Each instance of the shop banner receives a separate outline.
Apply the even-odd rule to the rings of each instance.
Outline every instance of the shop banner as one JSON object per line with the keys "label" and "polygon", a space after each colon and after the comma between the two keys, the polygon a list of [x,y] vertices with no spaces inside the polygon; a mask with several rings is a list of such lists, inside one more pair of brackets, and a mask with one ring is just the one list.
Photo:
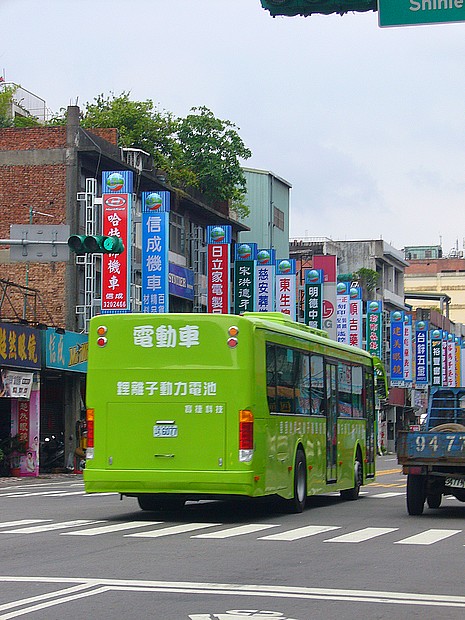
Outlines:
{"label": "shop banner", "polygon": [[226,314],[230,312],[230,255],[231,233],[232,228],[229,224],[224,226],[207,226],[207,313],[215,313]]}
{"label": "shop banner", "polygon": [[405,314],[404,319],[403,337],[404,357],[404,381],[410,383],[411,383],[413,379],[412,358],[412,316],[409,314]]}
{"label": "shop banner", "polygon": [[304,321],[306,325],[313,328],[322,329],[323,317],[323,282],[324,274],[322,269],[313,269],[305,271],[304,298]]}
{"label": "shop banner", "polygon": [[351,286],[349,294],[349,345],[361,348],[362,346],[362,328],[363,322],[362,309],[361,288],[357,286]]}
{"label": "shop banner", "polygon": [[170,192],[166,191],[161,192],[142,192],[142,251],[141,255],[142,271],[141,285],[142,289],[142,313],[164,313],[169,311],[169,261],[168,257],[169,245],[169,226]]}
{"label": "shop banner", "polygon": [[434,387],[442,386],[442,378],[443,374],[442,369],[442,341],[443,337],[442,330],[438,329],[434,329],[430,331],[431,353],[431,385]]}
{"label": "shop banner", "polygon": [[444,330],[443,332],[442,345],[441,349],[442,353],[442,385],[446,387],[448,384],[448,345],[447,347],[448,340],[448,336],[449,336],[448,332]]}
{"label": "shop banner", "polygon": [[67,331],[63,334],[58,333],[52,328],[48,328],[45,333],[45,364],[47,368],[51,368],[75,372],[87,372],[88,348],[88,335]]}
{"label": "shop banner", "polygon": [[349,298],[350,284],[347,282],[339,282],[336,287],[337,293],[336,336],[337,342],[348,344],[349,340],[349,304],[350,296]]}
{"label": "shop banner", "polygon": [[462,367],[461,352],[461,337],[455,336],[455,351],[456,369],[456,373],[455,377],[456,383],[457,388],[462,386],[461,378],[462,372],[461,365]]}
{"label": "shop banner", "polygon": [[315,255],[313,258],[313,268],[323,270],[323,316],[322,327],[328,334],[331,339],[337,340],[337,317],[336,313],[337,303],[337,257],[334,255]]}
{"label": "shop banner", "polygon": [[296,319],[296,259],[278,259],[276,262],[276,311],[288,315],[295,321]]}
{"label": "shop banner", "polygon": [[10,472],[14,475],[35,477],[39,475],[40,402],[40,392],[38,382],[34,382],[32,388],[29,400],[16,400],[12,401],[11,415],[11,437],[18,436],[18,439],[25,444],[26,448],[25,454],[12,454],[10,457]]}
{"label": "shop banner", "polygon": [[404,380],[404,311],[392,311],[390,315],[390,345],[391,349],[390,356],[390,369],[391,385],[403,386]]}
{"label": "shop banner", "polygon": [[173,263],[169,263],[169,271],[168,275],[169,285],[169,294],[192,301],[194,300],[194,274],[193,270],[177,265]]}
{"label": "shop banner", "polygon": [[113,172],[103,171],[102,176],[102,234],[106,236],[116,236],[122,239],[125,250],[120,254],[102,254],[102,314],[111,314],[126,313],[131,311],[130,304],[131,246],[131,221],[133,181],[132,171],[121,171]]}
{"label": "shop banner", "polygon": [[447,379],[448,383],[448,387],[456,387],[456,371],[455,348],[455,338],[454,334],[450,333],[448,334],[447,349],[447,363],[448,375]]}
{"label": "shop banner", "polygon": [[7,398],[20,398],[29,399],[33,382],[33,372],[24,372],[1,369],[0,397]]}
{"label": "shop banner", "polygon": [[255,277],[257,253],[257,243],[242,243],[235,246],[234,277],[234,314],[241,314],[255,310]]}
{"label": "shop banner", "polygon": [[372,301],[367,301],[366,333],[366,349],[370,354],[382,359],[383,354],[382,329],[382,300],[374,300]]}
{"label": "shop banner", "polygon": [[428,384],[428,321],[415,321],[415,384],[426,385]]}
{"label": "shop banner", "polygon": [[257,255],[256,278],[256,302],[255,306],[258,312],[274,312],[275,304],[275,249],[259,249]]}
{"label": "shop banner", "polygon": [[0,365],[16,368],[37,369],[41,368],[41,346],[39,332],[38,330],[25,326],[7,323],[0,323]]}

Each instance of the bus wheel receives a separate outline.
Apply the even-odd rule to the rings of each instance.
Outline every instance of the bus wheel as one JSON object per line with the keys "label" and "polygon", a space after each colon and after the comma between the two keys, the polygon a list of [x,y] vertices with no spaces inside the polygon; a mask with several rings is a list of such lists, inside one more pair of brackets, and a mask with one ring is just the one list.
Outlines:
{"label": "bus wheel", "polygon": [[421,515],[424,509],[425,495],[425,480],[423,476],[419,475],[414,475],[408,474],[407,479],[407,510],[409,515]]}
{"label": "bus wheel", "polygon": [[354,484],[353,488],[341,490],[340,493],[341,498],[345,500],[353,501],[358,499],[360,493],[360,489],[363,482],[363,468],[360,455],[358,452],[356,459],[354,463]]}
{"label": "bus wheel", "polygon": [[432,495],[427,495],[427,501],[428,507],[432,509],[436,509],[440,507],[442,499],[442,495],[440,494],[436,494]]}
{"label": "bus wheel", "polygon": [[307,486],[306,465],[305,456],[302,450],[298,449],[297,451],[294,469],[294,491],[293,498],[286,501],[288,512],[293,513],[302,513],[305,507],[307,495]]}
{"label": "bus wheel", "polygon": [[162,511],[160,510],[173,511],[180,510],[184,507],[185,501],[184,499],[176,496],[162,496],[154,494],[144,494],[137,497],[139,506],[142,510],[151,511]]}

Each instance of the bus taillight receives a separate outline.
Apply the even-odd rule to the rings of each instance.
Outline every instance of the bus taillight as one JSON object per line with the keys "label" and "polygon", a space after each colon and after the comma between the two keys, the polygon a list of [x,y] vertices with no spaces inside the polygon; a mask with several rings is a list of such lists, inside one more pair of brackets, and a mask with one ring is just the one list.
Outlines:
{"label": "bus taillight", "polygon": [[100,347],[104,347],[107,343],[107,338],[104,336],[107,332],[107,327],[103,325],[100,325],[97,329],[98,338],[97,341],[97,345]]}
{"label": "bus taillight", "polygon": [[244,462],[250,462],[253,455],[253,432],[254,420],[252,412],[249,410],[239,410],[239,461]]}
{"label": "bus taillight", "polygon": [[94,455],[94,409],[88,408],[86,411],[87,438],[86,459],[93,459]]}

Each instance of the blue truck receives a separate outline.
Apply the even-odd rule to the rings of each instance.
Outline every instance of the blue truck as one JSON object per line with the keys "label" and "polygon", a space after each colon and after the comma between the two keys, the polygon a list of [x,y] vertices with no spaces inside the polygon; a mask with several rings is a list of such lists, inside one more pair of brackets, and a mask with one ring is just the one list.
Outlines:
{"label": "blue truck", "polygon": [[420,430],[400,431],[397,438],[397,459],[407,477],[407,510],[409,515],[422,515],[426,501],[429,508],[439,508],[444,495],[454,495],[460,502],[465,502],[465,388],[433,387],[430,393],[426,419]]}

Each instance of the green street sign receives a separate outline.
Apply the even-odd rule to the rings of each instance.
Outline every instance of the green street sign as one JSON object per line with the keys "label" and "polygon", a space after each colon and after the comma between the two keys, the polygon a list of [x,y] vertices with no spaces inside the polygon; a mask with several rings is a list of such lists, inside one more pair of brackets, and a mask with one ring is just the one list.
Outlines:
{"label": "green street sign", "polygon": [[465,21],[465,0],[378,0],[379,26],[384,27],[425,24],[444,23],[458,22]]}

